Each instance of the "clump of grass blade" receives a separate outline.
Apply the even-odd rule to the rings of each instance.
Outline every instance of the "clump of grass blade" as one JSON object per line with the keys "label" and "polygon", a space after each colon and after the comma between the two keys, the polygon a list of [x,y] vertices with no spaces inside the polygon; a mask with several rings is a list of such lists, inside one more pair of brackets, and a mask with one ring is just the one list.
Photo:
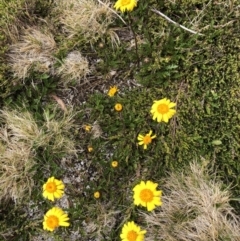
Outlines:
{"label": "clump of grass blade", "polygon": [[5,139],[5,150],[1,150],[0,161],[0,177],[1,175],[0,184],[0,200],[8,200],[10,197],[16,203],[20,202],[22,199],[30,196],[32,188],[34,184],[33,177],[34,173],[33,168],[35,164],[34,158],[35,154],[34,152],[28,144],[22,141],[17,141],[13,139],[9,138],[5,136],[6,130],[2,128],[1,133],[1,139]]}
{"label": "clump of grass blade", "polygon": [[[104,205],[97,205],[91,206],[89,207],[91,211],[92,212],[96,213],[97,215],[96,219],[90,221],[89,223],[83,222],[84,229],[88,238],[94,238],[94,240],[99,241],[105,239],[103,238],[107,236],[110,234],[117,222],[117,218],[120,212],[119,210],[114,210],[110,207],[110,203],[108,203]],[[92,208],[95,210],[91,210]]]}
{"label": "clump of grass blade", "polygon": [[38,123],[34,120],[33,115],[27,111],[22,111],[19,109],[11,110],[5,109],[1,111],[1,121],[3,125],[0,130],[0,174],[1,178],[0,185],[0,200],[11,198],[16,202],[22,199],[25,194],[30,194],[33,183],[34,168],[35,163],[34,158],[40,147],[43,149],[48,148],[52,155],[67,154],[76,154],[75,142],[70,137],[70,129],[75,126],[73,122],[74,114],[73,109],[68,110],[68,111],[60,116],[56,114],[58,108],[54,108],[51,118],[47,111],[44,112],[44,123],[39,127]]}
{"label": "clump of grass blade", "polygon": [[1,111],[1,118],[3,123],[5,123],[7,129],[8,135],[9,136],[17,142],[18,141],[23,141],[27,143],[31,147],[35,146],[37,147],[45,145],[49,138],[45,135],[43,131],[39,128],[31,113],[27,111],[22,111],[18,109],[13,110],[5,109]]}
{"label": "clump of grass blade", "polygon": [[81,53],[77,51],[73,51],[72,53],[71,51],[63,61],[63,64],[59,67],[57,71],[60,76],[61,74],[62,82],[65,85],[72,81],[76,81],[79,85],[81,81],[82,80],[86,79],[86,75],[90,73],[89,64],[87,59],[81,55]]}
{"label": "clump of grass blade", "polygon": [[223,183],[222,183],[216,179],[216,175],[210,175],[206,168],[197,163],[192,163],[189,170],[184,173],[172,172],[163,186],[164,193],[162,198],[163,204],[161,210],[158,212],[146,213],[140,213],[146,220],[148,228],[148,237],[146,240],[192,241],[221,241],[225,240],[238,241],[240,236],[239,218],[234,214],[234,210],[229,203],[231,197],[229,188],[224,188]]}
{"label": "clump of grass blade", "polygon": [[96,42],[105,36],[110,36],[112,43],[116,44],[120,41],[117,35],[112,29],[108,28],[113,21],[114,15],[110,8],[110,2],[105,0],[104,5],[94,0],[82,0],[80,1],[76,0],[72,0],[66,1],[58,0],[54,11],[58,13],[56,16],[59,20],[62,25],[63,32],[68,35],[66,36],[69,38],[76,36],[83,36],[84,40],[88,43],[92,44]]}
{"label": "clump of grass blade", "polygon": [[22,111],[19,109],[14,110],[10,110],[6,109],[1,112],[1,116],[3,121],[6,125],[8,129],[8,133],[15,139],[20,141],[24,141],[29,144],[32,148],[47,147],[50,149],[53,154],[60,153],[76,153],[74,141],[70,137],[70,129],[75,127],[74,123],[74,109],[69,109],[66,113],[60,112],[57,114],[58,107],[54,106],[51,112],[45,111],[43,115],[44,121],[43,123],[37,123],[32,114],[28,111]]}
{"label": "clump of grass blade", "polygon": [[45,111],[43,116],[45,121],[43,126],[42,127],[45,132],[48,136],[50,141],[46,144],[45,142],[46,147],[48,144],[50,147],[51,152],[54,154],[62,153],[66,155],[67,154],[76,154],[77,150],[76,151],[75,143],[72,137],[71,136],[72,131],[71,131],[73,128],[73,131],[78,128],[76,124],[74,122],[74,118],[76,114],[73,108],[69,108],[66,112],[62,113],[62,112],[58,113],[58,107],[54,107],[52,112],[51,115],[55,117],[53,118],[50,117],[49,112]]}
{"label": "clump of grass blade", "polygon": [[56,47],[56,43],[55,43],[53,35],[49,31],[45,32],[34,27],[29,27],[24,30],[20,37],[19,41],[17,43],[13,44],[9,47],[9,53],[8,53],[10,65],[11,65],[14,76],[20,79],[24,79],[29,76],[30,70],[34,70],[41,73],[49,73],[54,62],[52,55]]}

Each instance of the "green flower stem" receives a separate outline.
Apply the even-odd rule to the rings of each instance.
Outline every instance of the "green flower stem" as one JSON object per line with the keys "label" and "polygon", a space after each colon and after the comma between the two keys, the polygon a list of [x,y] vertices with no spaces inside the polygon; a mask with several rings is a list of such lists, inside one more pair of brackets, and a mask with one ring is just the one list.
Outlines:
{"label": "green flower stem", "polygon": [[135,42],[135,50],[137,58],[137,65],[139,68],[140,60],[138,52],[138,47],[136,35],[132,25],[132,20],[129,12],[126,13],[128,13],[129,25],[130,28],[133,34]]}

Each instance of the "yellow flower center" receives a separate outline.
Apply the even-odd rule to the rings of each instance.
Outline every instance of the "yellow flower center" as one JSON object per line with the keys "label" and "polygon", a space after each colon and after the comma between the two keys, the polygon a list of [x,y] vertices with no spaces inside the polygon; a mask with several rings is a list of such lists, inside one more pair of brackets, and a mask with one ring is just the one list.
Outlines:
{"label": "yellow flower center", "polygon": [[52,215],[48,217],[46,221],[48,227],[52,229],[54,229],[58,227],[59,225],[59,220],[56,216]]}
{"label": "yellow flower center", "polygon": [[85,130],[89,132],[91,130],[91,126],[90,125],[86,125],[85,128]]}
{"label": "yellow flower center", "polygon": [[138,235],[137,234],[135,231],[132,230],[128,232],[127,237],[128,241],[136,241]]}
{"label": "yellow flower center", "polygon": [[153,192],[149,189],[143,189],[140,193],[140,199],[144,202],[151,202],[153,199]]}
{"label": "yellow flower center", "polygon": [[166,114],[169,110],[169,109],[168,105],[164,104],[159,104],[157,108],[157,111],[161,114]]}
{"label": "yellow flower center", "polygon": [[113,161],[112,163],[112,167],[117,167],[118,166],[118,162],[117,161]]}
{"label": "yellow flower center", "polygon": [[122,105],[120,104],[116,104],[115,106],[115,110],[120,111],[122,110]]}
{"label": "yellow flower center", "polygon": [[46,188],[47,192],[52,193],[54,193],[57,189],[57,187],[55,183],[54,182],[50,182],[46,184]]}
{"label": "yellow flower center", "polygon": [[150,142],[152,142],[152,138],[148,135],[146,135],[145,137],[144,135],[143,142],[145,145],[152,143]]}
{"label": "yellow flower center", "polygon": [[94,197],[97,198],[101,197],[100,196],[100,191],[99,193],[98,191],[94,193]]}
{"label": "yellow flower center", "polygon": [[121,5],[126,5],[130,4],[131,0],[122,0],[121,3]]}

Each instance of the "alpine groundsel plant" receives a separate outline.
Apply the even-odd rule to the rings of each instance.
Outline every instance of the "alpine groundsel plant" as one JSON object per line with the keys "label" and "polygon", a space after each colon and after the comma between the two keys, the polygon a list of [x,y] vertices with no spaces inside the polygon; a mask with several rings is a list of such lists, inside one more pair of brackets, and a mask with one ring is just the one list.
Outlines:
{"label": "alpine groundsel plant", "polygon": [[155,206],[161,206],[162,204],[161,198],[162,194],[162,191],[156,189],[158,185],[157,183],[153,183],[152,181],[146,181],[148,182],[141,181],[139,185],[138,183],[133,189],[134,193],[133,197],[134,201],[134,204],[138,206],[138,205],[142,205],[142,206],[147,208],[148,211],[151,211],[157,207]]}
{"label": "alpine groundsel plant", "polygon": [[47,181],[43,186],[43,196],[48,199],[52,201],[54,201],[54,199],[58,199],[62,197],[64,193],[64,187],[65,187],[62,181],[57,179],[54,178],[56,177],[50,177]]}
{"label": "alpine groundsel plant", "polygon": [[133,10],[137,5],[137,0],[119,0],[115,3],[114,7],[116,10],[120,10],[123,14],[126,10],[128,12],[128,16],[129,24],[130,27],[134,36],[135,46],[136,55],[138,60],[138,67],[139,65],[139,61],[138,46],[136,34],[132,25],[132,19],[129,13],[129,12],[133,11]]}
{"label": "alpine groundsel plant", "polygon": [[132,11],[134,8],[135,7],[137,6],[137,1],[135,0],[119,0],[115,3],[114,8],[115,6],[116,10],[120,10],[122,12],[128,11]]}
{"label": "alpine groundsel plant", "polygon": [[143,145],[143,148],[146,149],[147,149],[147,146],[151,143],[154,138],[156,138],[156,135],[153,135],[152,137],[152,130],[150,130],[148,134],[145,135],[139,134],[137,138],[139,142],[138,144],[141,145]]}
{"label": "alpine groundsel plant", "polygon": [[57,207],[53,207],[48,211],[47,212],[44,216],[43,227],[43,229],[49,231],[53,231],[60,226],[67,227],[71,224],[69,222],[69,218],[68,216],[61,208]]}
{"label": "alpine groundsel plant", "polygon": [[110,97],[113,97],[118,91],[118,90],[117,86],[114,86],[110,87],[110,88],[108,92],[108,96]]}
{"label": "alpine groundsel plant", "polygon": [[137,225],[133,222],[135,221],[130,221],[123,225],[122,231],[120,235],[122,241],[142,241],[144,240],[144,236],[146,232],[146,230],[141,230],[141,228]]}
{"label": "alpine groundsel plant", "polygon": [[167,123],[172,116],[176,113],[176,109],[171,109],[176,106],[176,103],[170,101],[169,99],[165,98],[157,101],[154,101],[154,103],[151,108],[151,113],[153,116],[153,120],[157,120],[157,122],[159,122],[163,121]]}
{"label": "alpine groundsel plant", "polygon": [[123,107],[122,104],[118,103],[116,103],[114,107],[114,109],[118,112],[122,111]]}

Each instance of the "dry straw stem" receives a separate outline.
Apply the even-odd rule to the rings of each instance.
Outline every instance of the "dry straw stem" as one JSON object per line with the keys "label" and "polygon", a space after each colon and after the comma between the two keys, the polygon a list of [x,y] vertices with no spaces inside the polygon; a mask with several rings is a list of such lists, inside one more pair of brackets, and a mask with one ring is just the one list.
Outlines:
{"label": "dry straw stem", "polygon": [[56,44],[53,36],[50,32],[42,30],[33,27],[29,27],[23,31],[18,42],[10,46],[8,55],[10,64],[13,70],[14,76],[20,79],[24,79],[29,76],[29,72],[32,68],[36,71],[43,73],[49,73],[54,62],[52,55],[56,47]]}
{"label": "dry straw stem", "polygon": [[224,188],[222,183],[216,180],[215,175],[211,175],[201,164],[196,163],[192,163],[189,170],[182,173],[171,173],[168,179],[167,178],[163,187],[163,204],[161,210],[157,212],[147,213],[140,213],[146,219],[148,234],[145,241],[159,240],[178,241],[240,241],[240,222],[239,217],[235,216],[233,208],[229,205],[230,197],[230,193],[228,188]]}
{"label": "dry straw stem", "polygon": [[71,38],[75,36],[82,36],[86,42],[94,43],[105,36],[109,36],[113,44],[119,44],[119,39],[117,35],[109,26],[113,21],[114,17],[114,13],[110,9],[110,3],[111,2],[107,1],[100,3],[94,0],[71,0],[67,1],[61,0],[56,1],[56,6],[54,10],[57,14],[56,18],[57,17],[62,25],[63,32],[66,33],[68,38]]}
{"label": "dry straw stem", "polygon": [[154,9],[151,9],[151,11],[156,13],[164,18],[168,21],[174,24],[175,25],[176,25],[185,30],[189,32],[195,34],[202,35],[204,35],[193,30],[189,29],[184,26],[179,24],[171,19],[167,16],[158,10]]}
{"label": "dry straw stem", "polygon": [[0,137],[2,140],[2,145],[6,144],[4,149],[1,148],[0,157],[0,177],[1,175],[0,184],[0,200],[4,200],[13,199],[15,203],[19,203],[22,199],[30,196],[32,188],[34,184],[33,177],[34,173],[33,168],[35,164],[33,159],[34,155],[35,155],[30,146],[26,143],[13,140],[9,139],[6,135],[6,130],[1,128],[0,133]]}
{"label": "dry straw stem", "polygon": [[73,82],[71,81],[76,81],[77,84],[79,84],[83,81],[86,80],[86,76],[90,73],[89,64],[87,59],[81,55],[81,53],[77,51],[73,51],[72,53],[71,51],[63,61],[63,64],[58,68],[57,72],[61,77],[61,81],[63,85],[68,85],[66,84]]}

